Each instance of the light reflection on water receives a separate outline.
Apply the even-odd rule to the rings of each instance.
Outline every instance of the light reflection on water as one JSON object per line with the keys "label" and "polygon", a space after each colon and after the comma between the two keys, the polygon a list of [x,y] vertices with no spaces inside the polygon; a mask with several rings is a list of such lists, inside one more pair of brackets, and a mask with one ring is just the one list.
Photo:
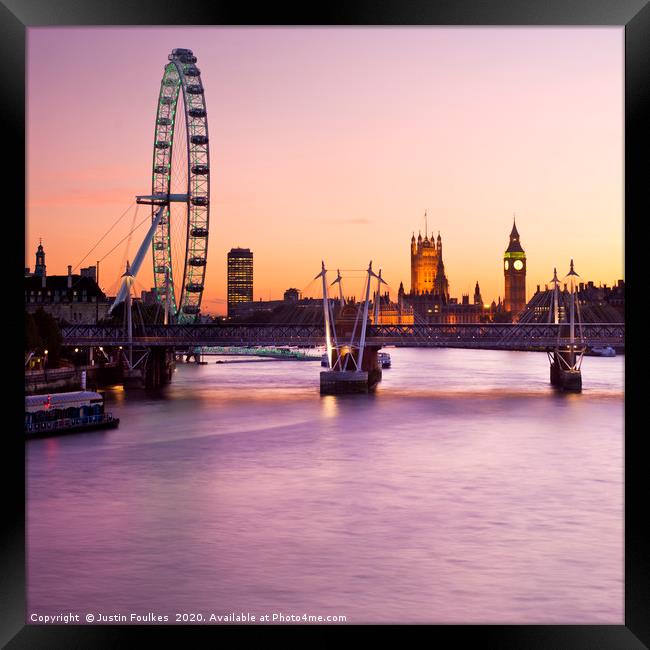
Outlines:
{"label": "light reflection on water", "polygon": [[393,362],[373,396],[319,396],[319,363],[279,361],[179,366],[171,386],[157,394],[107,390],[107,408],[121,419],[120,429],[28,442],[28,612],[232,611],[343,614],[352,622],[511,623],[623,623],[623,359],[585,358],[582,395],[560,394],[549,387],[547,356],[533,353],[431,349],[389,349]]}

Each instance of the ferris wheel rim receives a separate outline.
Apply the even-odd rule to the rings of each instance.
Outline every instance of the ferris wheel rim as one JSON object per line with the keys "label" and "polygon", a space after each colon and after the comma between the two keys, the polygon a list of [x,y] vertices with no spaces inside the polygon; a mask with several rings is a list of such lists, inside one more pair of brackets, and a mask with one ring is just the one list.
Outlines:
{"label": "ferris wheel rim", "polygon": [[[210,171],[207,111],[200,71],[196,66],[196,59],[191,50],[177,48],[172,51],[164,68],[158,99],[154,137],[152,175],[152,197],[160,196],[165,205],[163,216],[152,238],[154,281],[157,302],[162,303],[167,300],[168,288],[172,313],[179,322],[194,320],[200,311],[207,266],[210,197]],[[176,296],[178,278],[174,278],[171,238],[171,219],[170,202],[184,199],[185,205],[186,225],[182,280],[178,302]],[[177,146],[183,146],[187,171],[187,186],[184,194],[172,194],[172,156]],[[182,110],[185,123],[185,143],[175,142],[178,119],[178,106],[182,91]],[[152,204],[152,220],[156,209]]]}

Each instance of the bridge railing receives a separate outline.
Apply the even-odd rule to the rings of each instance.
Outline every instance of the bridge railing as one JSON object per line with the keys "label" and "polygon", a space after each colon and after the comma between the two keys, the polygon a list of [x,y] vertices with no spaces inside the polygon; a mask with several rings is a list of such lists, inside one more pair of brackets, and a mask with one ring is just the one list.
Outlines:
{"label": "bridge railing", "polygon": [[[541,338],[556,338],[567,328],[567,324],[549,324],[545,323],[517,324],[483,323],[479,324],[463,323],[461,324],[429,324],[407,325],[374,325],[369,327],[369,335],[376,338],[398,337],[443,338],[449,339],[458,338],[471,339],[469,338],[500,340],[518,338],[522,339]],[[615,338],[624,337],[625,327],[624,323],[591,323],[582,325],[583,334],[585,339],[594,338]]]}
{"label": "bridge railing", "polygon": [[[485,346],[515,349],[538,349],[568,342],[565,324],[490,324],[369,325],[367,332],[367,344],[392,345],[451,346],[478,347]],[[133,328],[133,341],[135,345],[176,347],[222,345],[244,346],[249,345],[322,345],[324,341],[323,327],[316,325],[287,325],[173,324],[168,326],[160,325],[146,325]],[[62,328],[63,345],[127,345],[126,333],[123,328],[94,325],[73,325]],[[589,323],[582,325],[583,340],[586,345],[608,345],[625,346],[625,325],[621,323]]]}

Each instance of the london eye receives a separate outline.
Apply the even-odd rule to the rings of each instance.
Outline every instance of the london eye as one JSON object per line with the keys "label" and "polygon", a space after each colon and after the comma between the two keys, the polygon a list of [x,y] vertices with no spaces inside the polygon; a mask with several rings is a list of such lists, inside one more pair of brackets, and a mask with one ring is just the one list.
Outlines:
{"label": "london eye", "polygon": [[180,323],[194,321],[200,311],[206,272],[209,225],[210,175],[208,127],[204,90],[196,58],[191,50],[177,47],[168,57],[169,61],[164,68],[157,105],[153,149],[151,195],[137,197],[137,202],[151,204],[153,235],[151,241],[153,257],[153,273],[156,298],[168,311],[170,318]]}

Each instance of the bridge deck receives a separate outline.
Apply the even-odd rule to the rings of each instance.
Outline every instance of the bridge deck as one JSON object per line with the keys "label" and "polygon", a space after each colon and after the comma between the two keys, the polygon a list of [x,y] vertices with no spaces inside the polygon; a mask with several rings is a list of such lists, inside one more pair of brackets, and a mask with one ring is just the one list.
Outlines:
{"label": "bridge deck", "polygon": [[[546,350],[568,341],[567,324],[490,324],[369,325],[366,341],[367,345],[389,346],[387,345],[523,350]],[[174,324],[170,325],[150,325],[133,327],[133,345],[151,347],[175,347],[289,345],[325,345],[323,326],[285,325]],[[86,346],[90,345],[125,346],[128,342],[124,328],[95,325],[75,325],[62,328],[63,346]],[[609,345],[620,348],[625,346],[625,325],[621,323],[591,323],[582,325],[583,342],[590,347]],[[576,326],[576,337],[581,333]]]}

